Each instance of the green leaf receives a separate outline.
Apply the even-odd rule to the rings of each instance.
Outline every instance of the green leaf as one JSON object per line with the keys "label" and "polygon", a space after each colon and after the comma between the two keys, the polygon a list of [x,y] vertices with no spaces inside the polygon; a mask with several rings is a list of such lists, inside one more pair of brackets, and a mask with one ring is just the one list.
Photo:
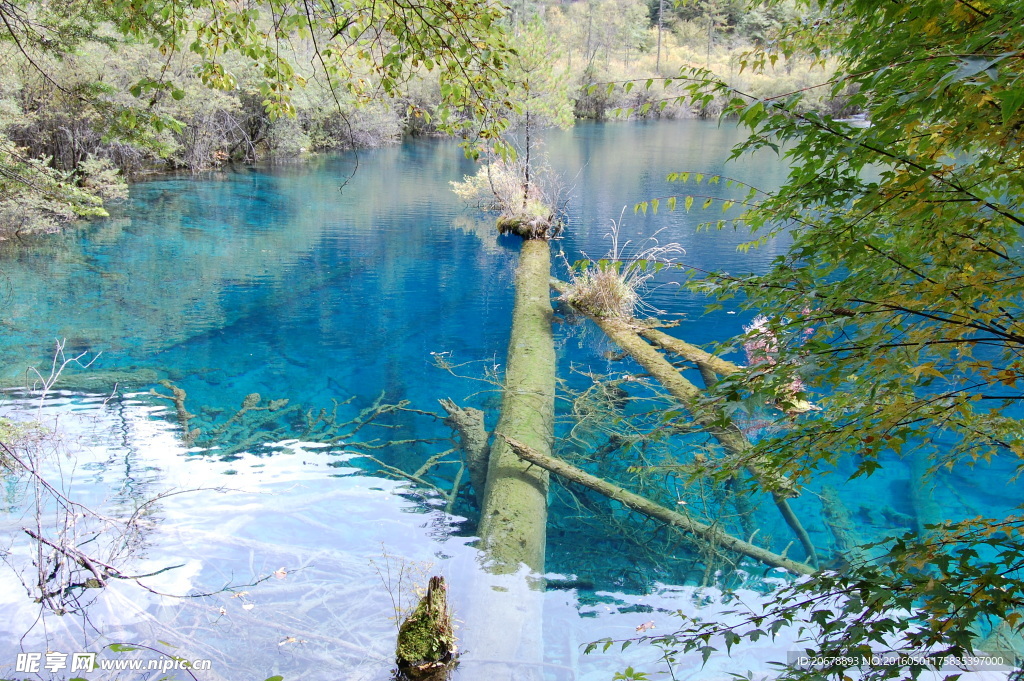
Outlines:
{"label": "green leaf", "polygon": [[996,97],[1001,102],[1000,107],[1003,125],[1007,125],[1024,104],[1024,87],[1019,89],[1007,90],[997,94]]}

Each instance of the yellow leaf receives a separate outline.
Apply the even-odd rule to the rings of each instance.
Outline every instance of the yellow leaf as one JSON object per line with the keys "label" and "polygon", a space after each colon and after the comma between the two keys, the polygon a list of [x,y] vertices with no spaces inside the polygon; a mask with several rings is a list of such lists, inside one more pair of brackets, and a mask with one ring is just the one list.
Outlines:
{"label": "yellow leaf", "polygon": [[921,365],[914,367],[911,371],[915,379],[918,379],[923,373],[923,375],[936,377],[941,379],[946,377],[934,367],[934,363],[928,362]]}

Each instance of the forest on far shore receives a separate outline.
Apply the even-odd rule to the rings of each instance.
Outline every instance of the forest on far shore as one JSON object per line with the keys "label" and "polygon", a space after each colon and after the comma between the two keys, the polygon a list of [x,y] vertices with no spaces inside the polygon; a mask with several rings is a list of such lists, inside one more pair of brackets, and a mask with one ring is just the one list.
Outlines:
{"label": "forest on far shore", "polygon": [[[217,73],[207,69],[210,53],[198,48],[169,50],[166,42],[131,36],[99,16],[73,16],[76,4],[3,3],[4,24],[0,33],[0,205],[0,235],[52,230],[77,217],[104,214],[103,201],[126,197],[126,182],[146,173],[179,170],[199,173],[229,164],[295,157],[320,151],[376,147],[413,135],[451,134],[442,123],[442,70],[429,61],[407,65],[398,84],[381,77],[373,56],[351,65],[346,80],[324,62],[316,32],[274,41],[277,58],[295,71],[284,74],[302,86],[289,91],[282,111],[268,105],[279,93],[268,91],[268,73],[253,56],[225,50],[217,56]],[[737,88],[758,97],[796,91],[822,81],[827,62],[811,57],[784,57],[765,70],[744,69],[745,53],[772,43],[781,26],[815,19],[790,0],[748,7],[742,0],[701,0],[690,2],[627,0],[519,1],[504,11],[501,30],[520,63],[508,65],[509,83],[529,93],[533,124],[567,127],[576,119],[715,116],[722,112],[717,101],[696,108],[682,104],[673,86],[622,88],[624,82],[679,75],[682,69],[705,68]],[[805,107],[835,107],[836,100],[808,94]],[[522,108],[500,111],[510,126],[522,125]],[[267,36],[273,35],[272,12],[255,19]]]}

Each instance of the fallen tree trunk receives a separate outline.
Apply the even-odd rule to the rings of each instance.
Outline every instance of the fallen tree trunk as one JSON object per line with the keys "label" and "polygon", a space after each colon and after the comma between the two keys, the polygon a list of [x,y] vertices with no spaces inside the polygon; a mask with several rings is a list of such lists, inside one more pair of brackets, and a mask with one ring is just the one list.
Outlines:
{"label": "fallen tree trunk", "polygon": [[[770,492],[779,511],[800,542],[809,561],[817,566],[816,551],[807,532],[789,505],[786,498],[798,495],[792,482],[783,475],[762,468],[757,460],[752,458],[750,442],[734,423],[728,422],[724,425],[720,415],[698,404],[702,391],[678,372],[657,350],[639,335],[637,326],[617,318],[602,317],[587,314],[610,339],[622,348],[670,393],[686,407],[695,422],[706,429],[722,446],[724,450],[738,461]],[[698,365],[706,382],[712,379],[713,364],[723,370],[722,360],[712,363],[710,353],[698,354],[700,348],[681,342],[676,347],[699,359]],[[561,293],[567,291],[567,283],[551,278],[551,286]]]}
{"label": "fallen tree trunk", "polygon": [[696,346],[668,334],[656,328],[641,327],[637,332],[657,347],[673,353],[695,364],[703,373],[705,369],[710,369],[714,374],[726,376],[736,373],[742,368],[734,363],[720,358]]}
{"label": "fallen tree trunk", "polygon": [[500,433],[527,443],[536,450],[550,453],[553,434],[555,379],[555,352],[551,326],[553,313],[548,285],[550,273],[550,247],[544,239],[524,240],[515,280],[516,292],[501,411],[489,457],[479,530],[484,568],[474,580],[466,628],[467,649],[473,652],[463,663],[473,670],[469,677],[499,681],[540,681],[543,656],[543,580],[536,576],[544,572],[549,473],[518,458]]}
{"label": "fallen tree trunk", "polygon": [[[550,274],[550,245],[545,239],[528,239],[523,242],[515,284],[516,288],[512,327],[507,359],[501,415],[495,431],[523,442],[537,451],[550,453],[553,433],[555,380],[555,352],[551,326],[553,313],[548,286]],[[493,569],[498,572],[516,572],[522,563],[540,574],[544,571],[547,507],[548,475],[544,470],[531,467],[515,456],[504,439],[498,437],[491,447],[479,532]]]}
{"label": "fallen tree trunk", "polygon": [[[756,461],[750,461],[750,443],[741,431],[733,424],[721,425],[716,414],[700,407],[697,403],[702,393],[700,389],[684,377],[653,347],[639,336],[636,327],[621,319],[600,317],[588,315],[605,333],[609,338],[623,349],[690,411],[693,420],[714,436],[727,452],[737,458],[768,489],[776,491],[786,496],[796,496],[792,482],[784,476],[761,470]],[[567,284],[556,280],[552,280],[552,286],[563,293]]]}
{"label": "fallen tree trunk", "polygon": [[735,537],[712,525],[698,521],[664,507],[655,502],[599,478],[554,457],[535,451],[527,445],[506,436],[499,436],[519,458],[571,481],[603,494],[640,513],[659,520],[702,538],[714,545],[740,553],[768,565],[785,569],[797,574],[813,574],[813,568]]}

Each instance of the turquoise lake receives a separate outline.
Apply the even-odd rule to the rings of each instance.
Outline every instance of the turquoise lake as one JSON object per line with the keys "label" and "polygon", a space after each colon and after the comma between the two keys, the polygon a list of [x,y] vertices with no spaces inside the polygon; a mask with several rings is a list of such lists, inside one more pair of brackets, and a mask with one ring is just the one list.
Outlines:
{"label": "turquoise lake", "polygon": [[[658,670],[658,652],[650,646],[583,656],[581,645],[602,637],[626,638],[650,623],[665,634],[677,609],[714,618],[740,600],[753,602],[782,577],[756,565],[722,583],[693,569],[689,549],[652,522],[553,485],[547,551],[548,589],[537,596],[537,650],[514,659],[495,659],[473,645],[475,633],[502,623],[471,620],[490,584],[473,545],[475,520],[470,494],[449,502],[436,490],[389,472],[412,472],[450,446],[451,431],[437,417],[441,397],[484,410],[488,429],[497,421],[500,379],[509,335],[518,241],[497,236],[491,217],[462,205],[448,184],[476,171],[455,143],[418,139],[399,146],[198,176],[165,176],[132,186],[130,198],[107,218],[21,244],[0,243],[0,380],[29,387],[50,373],[57,340],[68,358],[85,353],[46,393],[9,387],[0,396],[0,415],[41,422],[54,434],[45,465],[74,499],[110,515],[126,515],[157,494],[182,491],[147,505],[142,532],[124,550],[125,574],[147,574],[180,565],[143,580],[150,592],[127,580],[83,593],[82,614],[43,617],[31,598],[33,553],[21,528],[34,523],[31,484],[8,480],[0,516],[0,678],[13,678],[16,655],[30,651],[98,652],[111,642],[134,642],[213,663],[201,679],[388,679],[394,650],[392,595],[421,572],[447,576],[467,653],[455,679],[495,679],[487,665],[506,667],[511,678],[600,681],[626,666]],[[633,214],[635,202],[698,190],[664,182],[669,171],[701,171],[772,189],[784,179],[785,165],[774,155],[724,162],[741,132],[702,121],[585,125],[546,135],[545,152],[571,188],[566,229],[553,248],[562,253],[554,273],[564,277],[565,263],[606,254],[612,221],[621,219],[620,238],[642,248],[650,234],[685,247],[680,264],[700,270],[762,271],[786,248],[783,240],[740,253],[748,233],[696,229],[700,223],[722,217],[719,209]],[[866,540],[913,529],[925,512],[954,518],[1002,512],[1020,502],[1021,486],[1009,483],[1013,462],[938,475],[922,496],[910,488],[921,462],[891,461],[882,475],[847,483],[841,474],[829,478]],[[575,431],[578,397],[596,375],[637,382],[630,395],[650,397],[639,367],[620,358],[596,327],[559,308],[555,336],[561,386],[557,435],[567,450],[601,441],[597,435]],[[683,270],[666,268],[653,282],[646,303],[680,323],[669,332],[702,346],[727,340],[755,315],[734,302],[706,316],[707,298],[682,290]],[[784,635],[708,663],[684,661],[675,678],[725,679],[730,671],[764,670],[798,646]],[[792,542],[768,500],[731,521],[779,552]],[[793,501],[821,555],[835,542],[823,519],[818,486]],[[458,467],[447,464],[417,477],[443,489]],[[183,390],[193,435],[186,435],[169,386]],[[713,503],[678,481],[677,504]],[[729,187],[699,189],[728,198]],[[248,419],[232,418],[247,403]]]}

